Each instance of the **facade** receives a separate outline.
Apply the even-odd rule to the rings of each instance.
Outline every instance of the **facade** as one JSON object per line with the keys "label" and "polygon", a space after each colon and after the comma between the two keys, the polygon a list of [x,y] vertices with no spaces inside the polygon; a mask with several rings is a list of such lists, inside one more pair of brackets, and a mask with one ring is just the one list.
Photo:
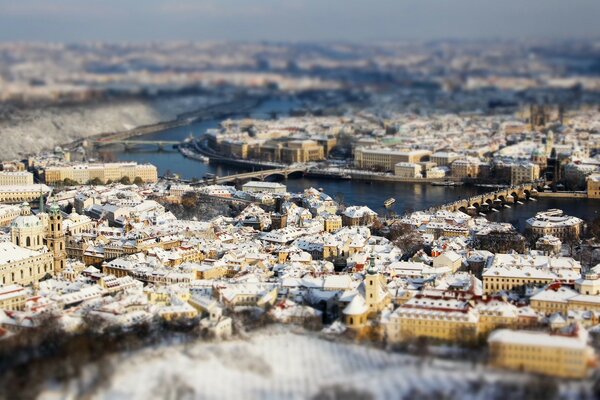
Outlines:
{"label": "facade", "polygon": [[546,211],[537,213],[534,217],[527,219],[526,224],[526,229],[531,232],[534,236],[539,237],[550,235],[562,240],[570,238],[578,238],[582,231],[584,221],[576,217],[564,215],[563,211],[558,209],[551,209]]}
{"label": "facade", "polygon": [[13,243],[9,242],[0,242],[0,282],[4,285],[10,285],[15,284],[24,285],[28,285],[36,283],[48,274],[54,275],[53,259],[53,255],[44,248],[38,251],[17,246]]}
{"label": "facade", "polygon": [[155,166],[148,164],[138,164],[131,161],[126,163],[85,164],[80,164],[60,166],[51,166],[44,168],[43,173],[45,183],[50,184],[61,182],[67,179],[75,181],[80,184],[84,184],[94,179],[98,179],[104,183],[108,181],[118,181],[127,176],[132,183],[137,177],[141,178],[143,182],[154,183],[158,180],[157,170]]}
{"label": "facade", "polygon": [[0,309],[7,311],[14,311],[21,310],[25,307],[25,302],[28,296],[27,290],[23,286],[11,284],[12,285],[8,285],[0,287]]}
{"label": "facade", "polygon": [[25,171],[18,171],[14,172],[0,171],[0,186],[6,186],[33,185],[33,174],[29,172]]}
{"label": "facade", "polygon": [[511,184],[516,185],[523,183],[527,183],[537,181],[540,177],[540,169],[539,165],[532,163],[521,163],[517,164],[513,164],[511,167]]}
{"label": "facade", "polygon": [[483,273],[484,294],[492,294],[504,291],[512,291],[523,292],[527,287],[544,286],[556,282],[574,283],[580,276],[579,272],[571,270],[555,271],[543,267],[533,266],[520,266],[499,265],[486,268]]}
{"label": "facade", "polygon": [[32,185],[14,185],[0,186],[0,202],[5,203],[17,204],[24,202],[30,202],[38,200],[42,194],[46,196],[52,191],[46,184],[34,184]]}
{"label": "facade", "polygon": [[459,179],[477,178],[480,174],[480,162],[478,161],[467,159],[459,159],[452,162],[451,167],[451,172],[453,177]]}
{"label": "facade", "polygon": [[437,166],[450,166],[454,161],[459,159],[462,156],[458,154],[453,152],[437,152],[431,155],[431,161],[437,164]]}
{"label": "facade", "polygon": [[342,217],[338,215],[333,215],[329,214],[324,217],[324,231],[327,232],[332,233],[342,228]]}
{"label": "facade", "polygon": [[372,149],[374,148],[357,148],[354,152],[354,163],[357,168],[364,169],[372,169],[376,168],[388,171],[394,171],[395,167],[399,162],[416,163],[424,161],[430,156],[431,152],[426,150],[399,151],[397,150],[382,148]]}
{"label": "facade", "polygon": [[394,167],[394,174],[399,177],[408,178],[421,178],[422,176],[421,171],[422,167],[418,164],[406,162],[398,162]]}
{"label": "facade", "polygon": [[246,192],[258,192],[279,193],[286,193],[287,189],[285,185],[275,182],[255,181],[251,181],[242,185],[242,190]]}
{"label": "facade", "polygon": [[589,176],[587,180],[587,196],[590,198],[600,198],[600,174],[595,174],[590,176]]}
{"label": "facade", "polygon": [[0,205],[0,226],[9,226],[17,217],[21,215],[21,210],[19,206],[13,205]]}
{"label": "facade", "polygon": [[518,331],[503,329],[492,332],[488,340],[492,366],[530,372],[565,378],[583,379],[587,377],[595,357],[593,349],[587,345],[586,341],[583,337],[552,335],[547,333],[530,331]]}

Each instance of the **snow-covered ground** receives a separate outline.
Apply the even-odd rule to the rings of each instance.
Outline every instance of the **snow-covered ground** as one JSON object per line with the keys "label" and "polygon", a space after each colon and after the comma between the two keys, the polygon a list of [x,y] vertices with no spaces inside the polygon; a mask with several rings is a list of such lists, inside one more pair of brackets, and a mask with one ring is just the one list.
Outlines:
{"label": "snow-covered ground", "polygon": [[[436,399],[441,393],[457,398],[486,399],[496,392],[495,383],[505,381],[523,384],[528,377],[517,374],[509,374],[461,362],[437,360],[425,361],[407,355],[388,352],[360,345],[325,340],[312,335],[280,331],[258,333],[249,339],[217,343],[198,342],[192,345],[147,349],[128,356],[120,356],[113,361],[112,379],[90,397],[97,399],[173,399],[177,398],[226,399],[307,399],[338,386],[362,395],[356,398],[400,399],[412,393],[412,399],[420,395],[437,393]],[[75,398],[77,384],[73,383],[67,393],[59,389],[45,391],[42,399]]]}
{"label": "snow-covered ground", "polygon": [[97,134],[124,131],[138,127],[176,119],[179,114],[198,110],[203,107],[223,101],[223,99],[197,95],[192,95],[149,100],[121,100],[96,104],[50,107],[24,110],[16,109],[2,114],[0,121],[0,137],[2,144],[0,151],[0,159],[10,159],[28,154],[34,153],[82,138]]}

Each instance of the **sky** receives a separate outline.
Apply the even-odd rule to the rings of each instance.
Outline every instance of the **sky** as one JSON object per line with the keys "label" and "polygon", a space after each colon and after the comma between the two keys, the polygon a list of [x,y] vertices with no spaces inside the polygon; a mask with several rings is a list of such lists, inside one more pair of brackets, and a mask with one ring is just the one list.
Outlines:
{"label": "sky", "polygon": [[365,42],[381,40],[480,39],[508,38],[513,39],[600,37],[600,0],[298,0],[14,0],[0,0],[0,41],[56,41],[65,42],[98,41],[123,42],[188,40],[281,41],[344,41]]}

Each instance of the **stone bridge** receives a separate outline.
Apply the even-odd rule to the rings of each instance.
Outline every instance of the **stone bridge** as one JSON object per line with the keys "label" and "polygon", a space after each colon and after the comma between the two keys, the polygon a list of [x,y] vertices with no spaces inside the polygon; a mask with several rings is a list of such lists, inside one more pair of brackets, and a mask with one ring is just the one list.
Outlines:
{"label": "stone bridge", "polygon": [[238,181],[258,180],[263,181],[267,178],[273,176],[281,176],[286,180],[290,174],[298,174],[302,175],[308,169],[304,165],[299,167],[278,168],[274,169],[262,170],[251,172],[236,174],[208,179],[198,184],[219,184],[230,183]]}
{"label": "stone bridge", "polygon": [[455,212],[459,211],[473,215],[483,211],[488,211],[494,208],[500,208],[507,204],[513,204],[519,201],[523,201],[536,196],[540,187],[540,183],[526,183],[505,188],[449,203],[434,207],[427,211],[447,210]]}

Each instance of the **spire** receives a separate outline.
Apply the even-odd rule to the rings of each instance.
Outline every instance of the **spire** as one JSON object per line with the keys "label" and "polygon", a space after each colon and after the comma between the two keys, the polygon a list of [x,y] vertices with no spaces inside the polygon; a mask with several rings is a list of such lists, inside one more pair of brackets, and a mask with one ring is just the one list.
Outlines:
{"label": "spire", "polygon": [[377,272],[375,265],[375,257],[372,255],[371,254],[370,260],[369,267],[367,271],[368,274],[376,274]]}
{"label": "spire", "polygon": [[43,190],[44,189],[40,188],[39,209],[39,213],[43,213],[44,211],[44,202],[45,204],[44,197]]}

